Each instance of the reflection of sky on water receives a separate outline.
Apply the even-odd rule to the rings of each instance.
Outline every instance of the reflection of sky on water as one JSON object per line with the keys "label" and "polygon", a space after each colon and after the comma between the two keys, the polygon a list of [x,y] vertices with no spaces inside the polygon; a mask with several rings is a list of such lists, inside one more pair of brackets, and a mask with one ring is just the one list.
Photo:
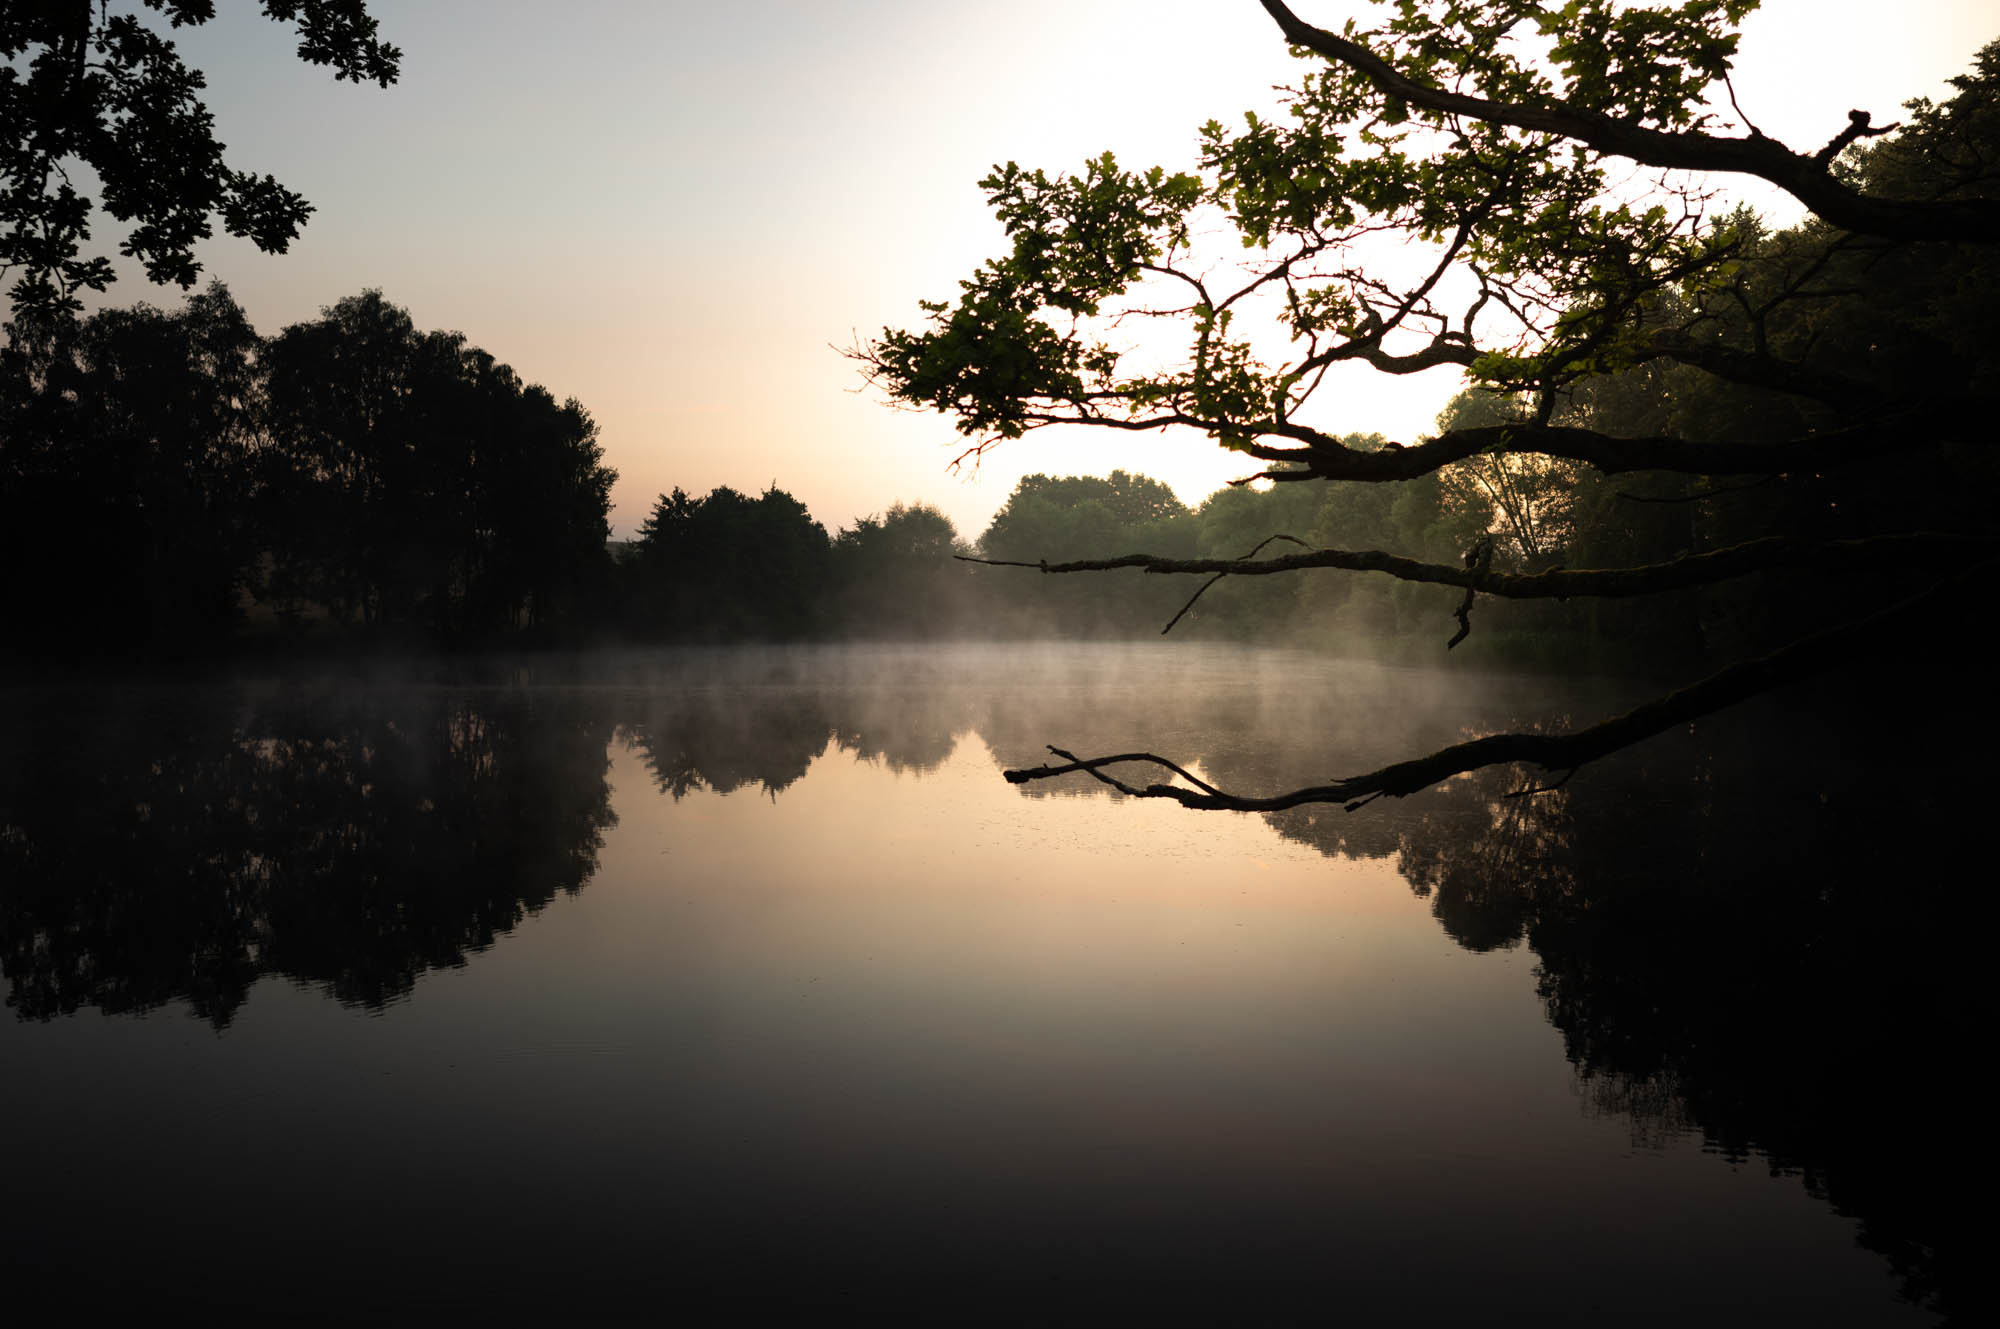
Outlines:
{"label": "reflection of sky on water", "polygon": [[[995,774],[1048,714],[1007,724],[936,694],[902,704],[813,712],[761,704],[771,748],[773,781],[749,767],[663,789],[658,753],[693,754],[678,770],[715,770],[674,710],[615,703],[606,828],[592,878],[458,964],[423,970],[404,1001],[349,1008],[303,983],[266,976],[220,1032],[170,1006],[139,1017],[0,1022],[4,1128],[18,1149],[1,1259],[46,1269],[117,1267],[143,1292],[413,1313],[608,1307],[643,1294],[720,1296],[816,1308],[901,1306],[937,1318],[1038,1309],[1202,1321],[1335,1311],[1387,1317],[1660,1313],[1670,1321],[1867,1323],[1899,1318],[1886,1268],[1798,1183],[1705,1152],[1698,1135],[1642,1132],[1579,1091],[1525,947],[1468,952],[1443,931],[1390,858],[1327,858],[1296,827],[1103,797],[1025,796]],[[1196,749],[1242,777],[1258,730],[1245,727]],[[1131,718],[1095,692],[1074,726],[1115,728]],[[724,728],[740,756],[756,724]],[[202,1271],[228,1251],[227,1281]]]}

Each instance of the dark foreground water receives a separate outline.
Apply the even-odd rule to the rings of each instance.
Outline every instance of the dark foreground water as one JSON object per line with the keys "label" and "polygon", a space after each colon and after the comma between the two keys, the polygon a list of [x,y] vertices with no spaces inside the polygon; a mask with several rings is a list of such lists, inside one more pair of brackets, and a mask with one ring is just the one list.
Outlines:
{"label": "dark foreground water", "polygon": [[1347,774],[1503,723],[1595,718],[1603,696],[1536,697],[1519,685],[1182,647],[1014,652],[855,650],[630,659],[557,684],[524,671],[473,686],[306,683],[9,691],[0,725],[0,1268],[10,1309],[506,1322],[621,1313],[1105,1322],[1976,1323],[1989,1310],[1964,1210],[1983,1197],[1988,1129],[1969,1088],[1990,1036],[1982,983],[1948,799],[1887,795],[1851,745],[1769,713],[1672,736],[1531,800],[1497,772],[1403,801],[1251,818],[1120,799],[1086,779],[1016,789],[997,773],[1043,751],[1156,749],[1246,793]]}

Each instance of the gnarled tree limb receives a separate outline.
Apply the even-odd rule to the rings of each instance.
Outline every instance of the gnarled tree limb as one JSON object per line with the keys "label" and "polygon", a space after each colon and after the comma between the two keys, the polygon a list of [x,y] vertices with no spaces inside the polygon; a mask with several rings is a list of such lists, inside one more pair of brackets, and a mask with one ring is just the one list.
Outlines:
{"label": "gnarled tree limb", "polygon": [[1424,562],[1376,550],[1319,549],[1258,560],[1178,559],[1140,554],[1056,563],[995,560],[959,555],[957,560],[987,565],[1032,568],[1052,575],[1134,568],[1157,574],[1266,575],[1324,568],[1382,573],[1407,581],[1444,585],[1514,599],[1627,598],[1686,588],[1782,567],[1843,571],[1873,568],[1890,561],[1970,555],[1989,556],[2000,550],[2000,538],[1933,532],[1916,532],[1838,540],[1814,540],[1788,536],[1765,536],[1719,550],[1687,555],[1661,563],[1610,569],[1554,569],[1537,573],[1494,571],[1482,563],[1462,567]]}
{"label": "gnarled tree limb", "polygon": [[1653,355],[1703,370],[1730,382],[1810,398],[1845,410],[1879,405],[1885,395],[1874,386],[1849,377],[1802,364],[1691,337],[1683,333],[1660,331],[1648,338]]}
{"label": "gnarled tree limb", "polygon": [[[1532,106],[1494,102],[1413,81],[1368,47],[1302,21],[1283,0],[1259,0],[1290,42],[1358,72],[1384,93],[1425,109],[1560,136],[1646,166],[1751,175],[1784,189],[1825,221],[1842,229],[1904,240],[1991,242],[2000,236],[2000,199],[1984,198],[1914,202],[1873,197],[1854,191],[1829,173],[1830,157],[1798,153],[1769,137],[1726,138],[1697,131],[1664,132],[1557,101]],[[1832,144],[1836,151],[1858,135],[1851,116],[1850,125]],[[1860,117],[1860,132],[1867,132],[1867,117]]]}
{"label": "gnarled tree limb", "polygon": [[[1956,445],[1991,447],[1997,439],[1990,425],[1996,403],[1985,399],[1927,401],[1922,409],[1889,413],[1851,425],[1768,444],[1706,442],[1667,436],[1623,438],[1583,428],[1526,422],[1457,429],[1411,444],[1393,443],[1372,452],[1347,447],[1335,436],[1293,421],[1264,421],[1249,426],[1173,413],[1131,419],[1055,410],[1023,411],[1021,419],[1033,426],[1080,424],[1143,432],[1180,425],[1231,438],[1234,450],[1261,461],[1293,464],[1300,469],[1250,477],[1284,481],[1323,479],[1380,483],[1414,479],[1481,453],[1547,456],[1586,464],[1608,475],[1650,470],[1696,475],[1783,475],[1881,461],[1885,454]],[[1300,446],[1280,446],[1248,439],[1247,434],[1292,440]]]}

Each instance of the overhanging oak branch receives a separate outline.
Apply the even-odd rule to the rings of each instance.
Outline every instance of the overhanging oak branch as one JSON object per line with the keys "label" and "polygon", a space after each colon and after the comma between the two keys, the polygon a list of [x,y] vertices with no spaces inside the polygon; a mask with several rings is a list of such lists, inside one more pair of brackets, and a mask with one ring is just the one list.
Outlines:
{"label": "overhanging oak branch", "polygon": [[955,556],[960,561],[996,566],[1029,568],[1052,574],[1096,572],[1132,568],[1155,574],[1266,575],[1323,569],[1381,573],[1406,581],[1443,585],[1513,599],[1621,598],[1652,595],[1784,567],[1803,568],[1829,572],[1865,570],[1913,559],[1929,560],[1967,555],[1986,557],[2000,551],[2000,538],[1932,532],[1916,532],[1827,541],[1784,536],[1761,537],[1719,550],[1684,555],[1661,563],[1610,569],[1555,569],[1537,573],[1518,573],[1423,562],[1378,550],[1318,549],[1263,559],[1177,559],[1141,554],[1051,563]]}
{"label": "overhanging oak branch", "polygon": [[[1623,438],[1583,428],[1525,422],[1457,429],[1411,444],[1393,443],[1370,452],[1349,447],[1329,433],[1291,421],[1234,423],[1173,412],[1126,418],[1064,410],[1026,410],[1018,417],[1033,426],[1080,425],[1140,432],[1182,425],[1233,438],[1232,448],[1259,461],[1293,464],[1301,469],[1252,477],[1284,481],[1319,479],[1381,483],[1411,480],[1483,453],[1545,456],[1588,465],[1607,475],[1652,470],[1693,475],[1780,475],[1817,472],[1860,463],[1876,463],[1893,454],[1954,445],[1992,447],[1997,438],[1990,426],[1994,402],[1985,398],[1928,401],[1921,411],[1907,410],[1778,442],[1750,444],[1699,441],[1667,436]],[[1247,435],[1291,440],[1297,447],[1256,441]]]}
{"label": "overhanging oak branch", "polygon": [[1652,129],[1558,101],[1535,105],[1498,103],[1413,81],[1368,47],[1302,21],[1283,0],[1259,0],[1291,44],[1311,50],[1368,78],[1381,92],[1427,110],[1559,136],[1650,167],[1751,175],[1783,188],[1825,221],[1842,229],[1904,240],[1991,242],[2000,238],[2000,200],[1985,198],[1916,202],[1870,197],[1847,187],[1829,172],[1830,159],[1798,153],[1767,137],[1727,138],[1691,130],[1671,132]]}

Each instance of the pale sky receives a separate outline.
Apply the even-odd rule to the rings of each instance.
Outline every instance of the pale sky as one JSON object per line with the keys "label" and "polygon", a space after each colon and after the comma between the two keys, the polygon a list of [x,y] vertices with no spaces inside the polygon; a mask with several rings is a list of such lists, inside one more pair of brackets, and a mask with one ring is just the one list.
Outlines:
{"label": "pale sky", "polygon": [[[833,347],[920,319],[917,300],[953,297],[957,281],[1001,245],[976,183],[997,161],[1064,170],[1108,148],[1127,166],[1191,167],[1198,124],[1273,105],[1272,88],[1300,72],[1256,0],[565,0],[374,0],[385,38],[404,49],[401,81],[387,90],[343,84],[293,58],[290,30],[261,19],[247,0],[225,0],[214,24],[177,35],[186,59],[209,75],[209,102],[234,167],[275,175],[318,208],[289,255],[272,257],[227,238],[204,245],[205,276],[223,279],[266,335],[370,286],[409,310],[420,328],[456,330],[559,398],[577,397],[598,421],[608,463],[618,469],[613,533],[627,537],[665,489],[789,489],[832,531],[900,500],[934,502],[975,538],[1023,474],[1140,471],[1167,481],[1192,505],[1244,467],[1201,436],[1048,431],[998,446],[974,472],[946,469],[965,443],[945,417],[890,411]],[[1766,132],[1802,150],[1824,144],[1859,106],[1884,123],[1909,96],[1935,96],[2000,29],[1994,0],[1768,0],[1746,25],[1735,83],[1740,102]],[[1386,383],[1367,373],[1341,388],[1342,428],[1408,438],[1427,429],[1458,381],[1445,370]],[[128,265],[104,302],[178,304],[177,289],[151,287]],[[1356,6],[1347,0],[1293,0],[1303,18],[1334,29]],[[1741,189],[1780,217],[1783,203]]]}

